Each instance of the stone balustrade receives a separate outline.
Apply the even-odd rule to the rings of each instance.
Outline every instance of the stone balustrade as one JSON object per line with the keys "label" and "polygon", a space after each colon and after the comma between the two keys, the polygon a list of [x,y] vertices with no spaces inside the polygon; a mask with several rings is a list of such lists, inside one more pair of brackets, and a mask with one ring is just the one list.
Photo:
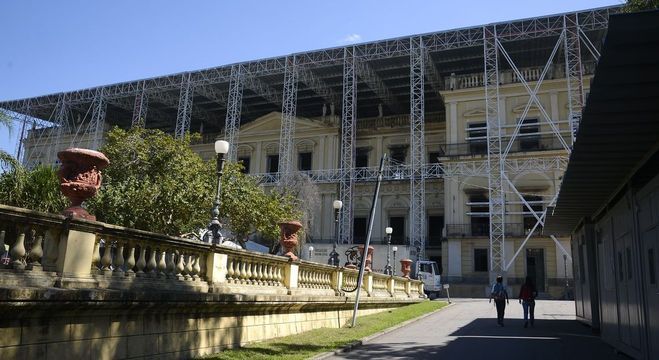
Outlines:
{"label": "stone balustrade", "polygon": [[[341,327],[351,318],[358,277],[357,270],[304,261],[293,261],[285,257],[213,245],[194,240],[168,236],[91,221],[75,219],[0,205],[0,311],[4,314],[0,351],[4,358],[23,358],[38,359],[67,357],[108,359],[149,358],[188,358],[206,355],[227,348],[322,327]],[[364,272],[359,315],[372,314],[424,300],[423,282],[373,272]]]}
{"label": "stone balustrade", "polygon": [[[291,295],[301,293],[326,296],[353,296],[357,284],[358,270],[305,261],[291,261],[286,257],[233,249],[192,240],[158,234],[92,221],[66,218],[60,215],[41,213],[18,208],[0,205],[0,251],[8,244],[9,248],[0,265],[0,285],[21,283],[26,275],[33,280],[26,285],[42,285],[66,288],[125,289],[152,288],[166,288],[171,291],[211,292],[218,293]],[[423,291],[419,281],[366,272],[364,276],[363,289],[366,296],[389,297],[400,296],[404,293],[409,297],[423,298]],[[404,286],[417,291],[397,291],[397,286]]]}

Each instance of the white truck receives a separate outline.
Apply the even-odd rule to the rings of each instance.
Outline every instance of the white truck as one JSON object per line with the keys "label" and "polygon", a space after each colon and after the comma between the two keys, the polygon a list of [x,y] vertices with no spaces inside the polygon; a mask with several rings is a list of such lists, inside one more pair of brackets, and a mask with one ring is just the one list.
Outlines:
{"label": "white truck", "polygon": [[439,273],[438,265],[435,261],[423,260],[417,260],[412,265],[412,272],[411,277],[423,281],[424,285],[424,291],[430,299],[437,298],[439,297],[442,289],[441,276]]}

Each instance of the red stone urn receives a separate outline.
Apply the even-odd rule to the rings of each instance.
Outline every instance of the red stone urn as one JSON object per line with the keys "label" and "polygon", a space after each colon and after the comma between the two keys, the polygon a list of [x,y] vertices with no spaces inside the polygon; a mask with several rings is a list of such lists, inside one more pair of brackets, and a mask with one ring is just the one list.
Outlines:
{"label": "red stone urn", "polygon": [[410,259],[402,259],[401,261],[400,259],[402,276],[408,279],[411,271],[411,265],[413,261]]}
{"label": "red stone urn", "polygon": [[284,252],[284,256],[291,258],[293,260],[297,260],[298,258],[294,253],[295,248],[298,244],[298,233],[301,228],[302,230],[302,224],[298,221],[286,221],[278,223],[280,230],[280,244]]}
{"label": "red stone urn", "polygon": [[[374,248],[373,246],[369,246],[366,258],[365,267],[364,271],[370,271],[371,269]],[[358,248],[360,253],[360,255],[363,259],[364,253],[364,245],[360,245]]]}
{"label": "red stone urn", "polygon": [[70,200],[71,205],[62,212],[63,215],[76,218],[80,218],[88,220],[96,220],[95,216],[88,213],[80,204],[86,200],[96,195],[97,192],[101,185],[102,178],[101,171],[109,165],[109,160],[103,153],[93,150],[78,148],[70,148],[65,150],[58,152],[57,156],[61,162],[61,166],[58,174],[60,181],[60,189],[64,195]]}

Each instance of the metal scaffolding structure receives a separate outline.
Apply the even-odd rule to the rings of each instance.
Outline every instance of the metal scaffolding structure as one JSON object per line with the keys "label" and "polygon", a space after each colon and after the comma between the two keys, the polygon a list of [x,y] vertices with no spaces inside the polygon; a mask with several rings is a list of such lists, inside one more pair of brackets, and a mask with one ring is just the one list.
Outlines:
{"label": "metal scaffolding structure", "polygon": [[[227,109],[225,123],[225,140],[232,144],[236,144],[238,140],[243,92],[243,81],[242,66],[238,64],[231,67],[231,78],[229,88],[229,93],[227,103]],[[237,151],[236,146],[230,146],[228,160],[233,161],[237,161]]]}
{"label": "metal scaffolding structure", "polygon": [[285,175],[280,180],[282,184],[287,184],[287,175],[292,174],[293,168],[293,140],[295,128],[295,119],[297,106],[298,76],[295,61],[295,55],[287,60],[287,66],[284,75],[283,98],[282,104],[281,123],[279,150],[279,163],[278,167],[280,172]]}
{"label": "metal scaffolding structure", "polygon": [[350,243],[352,238],[353,212],[354,170],[356,130],[357,83],[356,62],[354,48],[346,47],[344,51],[343,76],[343,92],[341,126],[341,142],[340,165],[343,174],[339,181],[339,198],[343,203],[340,213],[339,222],[339,239],[341,243]]}
{"label": "metal scaffolding structure", "polygon": [[[574,141],[584,98],[584,55],[597,59],[599,54],[596,44],[602,39],[607,27],[609,14],[619,11],[619,6],[582,11],[384,40],[329,49],[324,49],[105,86],[0,103],[0,108],[23,115],[23,128],[33,128],[21,143],[23,147],[30,140],[31,152],[23,148],[24,164],[38,159],[52,163],[55,146],[62,146],[63,136],[70,136],[72,144],[89,135],[95,148],[100,144],[106,123],[123,127],[144,127],[149,113],[149,128],[160,128],[180,138],[194,125],[213,133],[224,133],[224,138],[232,144],[238,143],[240,124],[281,109],[281,124],[278,173],[253,175],[265,183],[285,182],[287,177],[297,170],[293,168],[295,116],[320,117],[319,110],[338,102],[341,91],[341,107],[339,168],[305,172],[313,182],[338,184],[339,199],[344,203],[339,218],[339,240],[351,243],[353,222],[353,199],[355,183],[374,180],[376,176],[374,168],[355,168],[355,151],[358,117],[369,117],[383,103],[393,115],[409,115],[410,164],[386,166],[383,177],[387,181],[410,181],[410,239],[424,250],[426,233],[425,184],[427,180],[464,176],[483,176],[488,178],[490,230],[490,274],[506,272],[504,247],[507,197],[519,197],[541,226],[545,215],[533,210],[509,179],[510,175],[525,171],[544,171],[563,170],[567,162],[566,156],[547,156],[530,159],[509,158],[513,144],[520,135],[521,121],[514,127],[512,135],[505,134],[503,113],[500,108],[499,89],[502,71],[511,71],[527,92],[529,99],[520,118],[524,119],[533,105],[568,154]],[[456,71],[462,75],[482,73],[484,91],[486,110],[487,158],[434,164],[426,164],[425,114],[444,111],[440,92],[448,89],[442,80]],[[556,62],[562,48],[569,103],[571,142],[564,139],[557,119],[552,119],[537,97],[540,86]],[[526,64],[542,62],[543,66],[539,78],[527,79],[515,62],[522,55]],[[237,147],[230,146],[229,161],[237,161]]]}
{"label": "metal scaffolding structure", "polygon": [[132,115],[131,127],[144,127],[146,121],[148,106],[148,94],[146,88],[146,82],[142,82],[142,90],[135,94],[134,106],[133,110]]}
{"label": "metal scaffolding structure", "polygon": [[176,122],[175,135],[176,138],[183,138],[188,131],[189,133],[194,93],[194,89],[190,80],[192,74],[187,74],[187,76],[183,75],[185,79],[182,83],[180,93],[180,97],[178,105]]}
{"label": "metal scaffolding structure", "polygon": [[425,51],[422,37],[410,37],[410,129],[411,161],[412,173],[410,179],[410,236],[411,244],[418,246],[418,258],[424,258],[426,233],[425,178],[423,168],[425,162],[425,132],[424,128],[425,104],[424,69]]}

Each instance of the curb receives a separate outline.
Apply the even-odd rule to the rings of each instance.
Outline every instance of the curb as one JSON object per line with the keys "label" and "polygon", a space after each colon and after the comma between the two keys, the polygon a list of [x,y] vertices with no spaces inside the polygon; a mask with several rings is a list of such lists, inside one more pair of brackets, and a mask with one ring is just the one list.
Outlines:
{"label": "curb", "polygon": [[389,333],[399,329],[409,324],[419,320],[423,319],[432,315],[449,307],[454,305],[454,302],[452,302],[441,308],[436,310],[419,316],[408,320],[383,330],[379,332],[365,337],[359,340],[353,342],[339,349],[333,351],[322,353],[310,358],[312,360],[320,360],[328,358],[335,355],[340,355],[345,354],[360,347],[361,346],[378,337]]}

